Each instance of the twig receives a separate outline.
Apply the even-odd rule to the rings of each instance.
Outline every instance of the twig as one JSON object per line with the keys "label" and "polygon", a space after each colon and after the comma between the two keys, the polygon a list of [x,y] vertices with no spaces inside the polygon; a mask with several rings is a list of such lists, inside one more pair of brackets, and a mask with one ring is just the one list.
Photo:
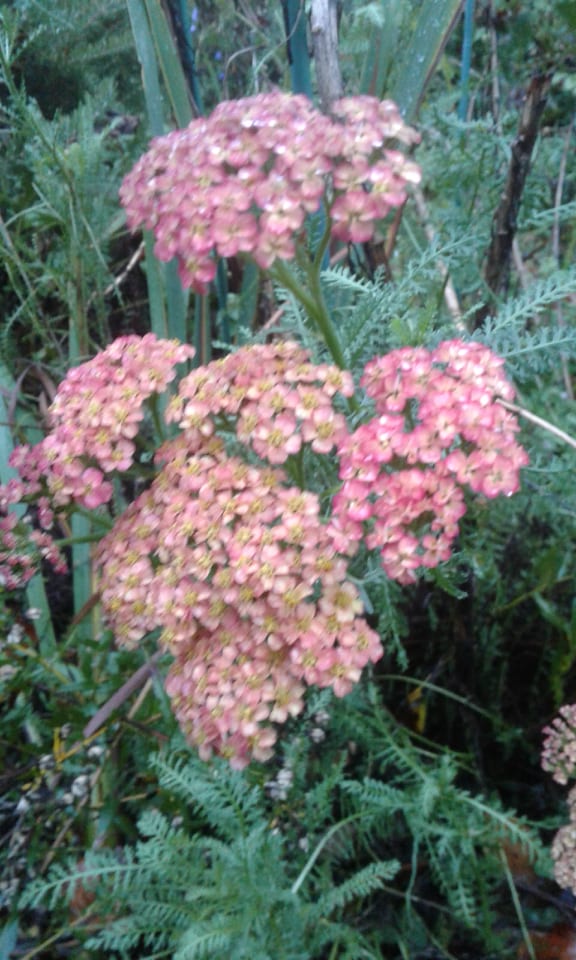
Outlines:
{"label": "twig", "polygon": [[546,430],[576,450],[576,440],[568,434],[548,421],[532,413],[524,408],[498,397],[497,402],[508,410],[521,416]]}
{"label": "twig", "polygon": [[129,678],[108,700],[103,706],[99,708],[85,727],[83,731],[83,738],[88,739],[95,734],[98,729],[104,725],[113,712],[121,706],[142,684],[154,672],[155,666],[161,656],[161,652],[157,652]]}
{"label": "twig", "polygon": [[[561,205],[566,172],[567,159],[574,126],[574,116],[569,125],[561,158],[554,200],[554,219],[552,231],[552,253],[557,266],[560,266],[560,222],[559,209]],[[565,353],[561,353],[561,360],[562,375],[566,393],[570,400],[574,400],[574,390],[570,373],[568,359]],[[555,312],[558,326],[562,328],[565,324],[562,307],[559,302],[555,307]]]}
{"label": "twig", "polygon": [[495,19],[492,1],[489,5],[490,39],[490,58],[491,80],[492,104],[492,112],[495,128],[499,133],[501,132],[500,115],[500,95],[499,72],[498,47],[498,39],[495,27]]}
{"label": "twig", "polygon": [[102,296],[105,297],[114,292],[118,292],[120,287],[125,281],[131,272],[144,255],[145,248],[145,244],[143,240],[130,259],[122,273],[115,277],[109,285],[104,289]]}
{"label": "twig", "polygon": [[[517,217],[543,110],[546,104],[550,81],[550,75],[537,75],[531,80],[522,112],[517,136],[512,146],[508,174],[500,202],[493,219],[491,240],[487,255],[485,274],[486,285],[493,294],[498,294],[506,287],[509,277],[512,246],[517,227]],[[486,303],[477,312],[474,323],[475,329],[481,327],[485,319],[491,312],[491,303]]]}
{"label": "twig", "polygon": [[[113,753],[123,734],[122,728],[116,734],[112,742],[107,748],[100,764],[90,780],[90,789],[79,802],[74,813],[67,818],[57,835],[50,849],[46,855],[40,867],[40,875],[43,875],[54,858],[58,849],[65,838],[80,809],[87,805],[95,787],[102,776],[106,759]],[[143,701],[148,694],[151,686],[151,680],[149,675],[152,671],[153,664],[160,656],[159,652],[152,656],[149,662],[137,671],[117,693],[118,694],[130,683],[134,684],[135,678],[139,677],[139,684],[147,673],[148,675],[143,687],[128,713],[128,718],[132,719],[138,711]],[[87,735],[87,731],[98,715],[96,714],[82,733],[86,741],[90,736],[94,736],[94,731]],[[110,701],[97,713],[101,713],[109,705]],[[94,843],[102,842],[97,839]],[[103,721],[97,726],[102,726]]]}
{"label": "twig", "polygon": [[528,288],[530,281],[530,275],[525,264],[517,237],[515,237],[512,244],[512,257],[514,265],[519,277],[521,289],[525,290]]}
{"label": "twig", "polygon": [[[32,949],[21,956],[19,960],[31,960],[39,955],[41,951],[46,957],[45,949],[55,943],[66,933],[84,924],[87,919],[94,913],[94,909],[91,904],[85,913],[66,924],[66,926],[61,928],[48,938]],[[10,956],[15,956],[11,952]]]}

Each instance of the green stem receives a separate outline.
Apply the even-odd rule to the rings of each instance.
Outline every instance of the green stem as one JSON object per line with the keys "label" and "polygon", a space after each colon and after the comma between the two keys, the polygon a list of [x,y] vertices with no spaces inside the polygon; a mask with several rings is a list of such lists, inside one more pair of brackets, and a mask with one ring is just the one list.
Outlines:
{"label": "green stem", "polygon": [[157,439],[159,444],[163,443],[167,439],[166,432],[164,428],[164,422],[161,415],[160,406],[160,399],[158,394],[152,394],[149,399],[148,404],[151,414]]}
{"label": "green stem", "polygon": [[341,369],[347,369],[344,357],[335,328],[330,318],[323,296],[320,283],[320,272],[316,264],[308,262],[306,266],[307,279],[310,287],[310,292],[301,285],[285,261],[277,260],[269,271],[273,279],[286,289],[303,307],[308,317],[320,334],[329,352],[337,366]]}
{"label": "green stem", "polygon": [[89,520],[97,523],[109,530],[113,527],[113,520],[110,518],[106,518],[103,516],[77,504],[74,504],[74,513],[84,517]]}
{"label": "green stem", "polygon": [[348,824],[360,819],[365,815],[362,813],[354,813],[331,827],[318,843],[305,865],[291,887],[291,892],[293,895],[297,894],[307,876],[310,872],[321,853],[333,836],[341,829]]}
{"label": "green stem", "polygon": [[[330,218],[330,213],[328,203],[326,197],[324,197],[323,205],[324,215],[324,230],[315,253],[313,263],[314,270],[319,274],[324,264],[324,260],[328,250],[331,234],[332,222]],[[321,216],[321,211],[318,211],[317,216]]]}
{"label": "green stem", "polygon": [[80,544],[99,542],[103,536],[96,534],[81,536],[66,538],[57,541],[58,548],[63,548]]}

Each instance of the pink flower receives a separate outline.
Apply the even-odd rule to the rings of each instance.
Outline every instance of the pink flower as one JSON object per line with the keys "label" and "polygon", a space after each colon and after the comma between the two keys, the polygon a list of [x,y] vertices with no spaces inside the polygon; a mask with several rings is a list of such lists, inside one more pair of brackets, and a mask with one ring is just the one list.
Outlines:
{"label": "pink flower", "polygon": [[296,419],[290,414],[280,414],[272,420],[259,422],[252,432],[251,445],[256,453],[274,465],[284,463],[288,456],[299,452],[302,442],[302,437],[296,428]]}
{"label": "pink flower", "polygon": [[514,439],[518,424],[497,402],[498,396],[513,397],[513,390],[502,374],[503,362],[480,344],[447,341],[431,352],[421,348],[403,348],[369,362],[360,381],[381,415],[362,425],[339,443],[341,489],[333,499],[333,526],[353,523],[351,538],[361,539],[363,523],[366,546],[380,550],[382,565],[388,575],[402,583],[415,582],[419,567],[432,567],[447,559],[465,509],[461,486],[488,497],[514,493],[519,487],[519,468],[527,463],[527,455]]}
{"label": "pink flower", "polygon": [[304,241],[303,228],[306,216],[320,207],[323,196],[329,201],[334,235],[346,242],[371,239],[377,223],[390,209],[404,202],[406,184],[420,179],[418,167],[389,145],[391,140],[412,144],[418,139],[392,103],[371,98],[348,98],[334,104],[331,118],[317,111],[306,97],[276,92],[220,104],[209,117],[195,120],[186,128],[156,139],[123,182],[120,194],[131,230],[142,226],[155,232],[157,255],[164,260],[177,256],[182,284],[204,294],[215,273],[214,254],[227,257],[239,254],[251,256],[262,269],[269,269],[277,259],[293,260],[298,242]]}
{"label": "pink flower", "polygon": [[[350,689],[363,664],[382,654],[378,637],[362,622],[362,608],[356,588],[347,581],[347,565],[337,552],[332,529],[321,519],[319,499],[311,492],[288,486],[282,471],[249,466],[228,455],[221,440],[210,438],[198,447],[194,429],[187,449],[187,432],[164,445],[159,461],[164,464],[149,489],[133,502],[96,549],[103,606],[119,642],[133,647],[150,630],[160,629],[160,643],[177,657],[166,684],[178,719],[186,734],[205,758],[218,751],[237,766],[270,756],[277,735],[270,726],[302,712],[304,684],[314,682],[335,688],[340,695]],[[294,356],[303,359],[289,344],[260,351],[261,363],[253,367],[250,351],[233,356],[227,365],[243,379],[257,410],[260,396],[269,419],[262,422],[261,442],[269,442],[268,430],[280,424],[282,449],[299,427],[289,406],[270,419],[270,409],[282,409],[292,390],[277,389],[271,405],[269,391],[260,392],[267,363],[291,368]],[[226,362],[217,363],[205,376],[192,374],[183,391],[194,395],[198,379],[205,390],[211,375],[220,386]],[[349,640],[354,629],[366,639],[361,651]],[[214,395],[221,406],[228,403],[226,392]],[[338,643],[342,631],[346,631],[347,645]],[[184,415],[180,404],[174,407],[174,415]]]}
{"label": "pink flower", "polygon": [[105,481],[102,472],[94,468],[88,468],[82,472],[80,488],[75,493],[75,498],[89,509],[93,509],[109,501],[112,495],[113,491],[112,485]]}

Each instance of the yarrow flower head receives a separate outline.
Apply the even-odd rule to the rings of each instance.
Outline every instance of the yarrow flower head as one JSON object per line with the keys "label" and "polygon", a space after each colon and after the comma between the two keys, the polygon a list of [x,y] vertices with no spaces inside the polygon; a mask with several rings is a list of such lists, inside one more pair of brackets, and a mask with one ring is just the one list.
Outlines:
{"label": "yarrow flower head", "polygon": [[529,461],[524,450],[515,440],[518,424],[497,399],[509,400],[515,395],[503,372],[503,361],[481,344],[455,340],[442,342],[433,352],[422,348],[403,348],[368,362],[360,382],[375,405],[377,416],[343,439],[338,448],[342,486],[333,502],[333,525],[351,544],[364,539],[369,548],[381,550],[382,565],[390,577],[402,583],[414,583],[421,568],[433,567],[449,557],[465,508],[463,487],[488,497],[516,492],[519,485],[519,469]]}
{"label": "yarrow flower head", "polygon": [[362,620],[362,606],[355,586],[346,579],[346,564],[334,546],[328,526],[321,521],[318,497],[289,485],[282,471],[252,467],[227,453],[218,437],[204,442],[184,434],[162,446],[158,459],[165,464],[150,488],[133,503],[98,547],[101,599],[118,640],[132,647],[150,630],[161,627],[159,643],[176,657],[166,681],[177,719],[204,758],[216,751],[228,757],[234,766],[242,766],[252,758],[264,760],[271,756],[277,733],[272,725],[302,712],[305,685],[330,686],[342,696],[356,683],[364,666],[382,655],[379,638]]}
{"label": "yarrow flower head", "polygon": [[348,97],[334,103],[330,118],[317,111],[306,97],[276,92],[219,104],[209,117],[194,120],[188,127],[156,139],[123,182],[120,194],[131,230],[141,227],[154,231],[156,239],[155,254],[163,261],[177,257],[182,285],[203,293],[215,274],[217,257],[248,256],[266,270],[278,259],[292,260],[308,214],[317,210],[325,199],[333,236],[345,242],[363,242],[373,237],[378,220],[405,201],[407,184],[420,181],[419,168],[391,143],[414,144],[418,139],[417,133],[403,123],[395,104],[370,97]]}
{"label": "yarrow flower head", "polygon": [[108,502],[112,495],[112,486],[104,474],[128,470],[133,462],[136,448],[134,441],[145,415],[144,403],[154,394],[163,392],[176,375],[176,366],[193,356],[193,348],[174,341],[160,340],[150,333],[143,337],[133,335],[119,338],[92,359],[70,370],[60,385],[48,412],[50,432],[42,442],[33,447],[17,447],[10,459],[10,465],[17,469],[24,483],[19,499],[45,492],[54,508],[62,508],[72,502],[92,510]]}
{"label": "yarrow flower head", "polygon": [[561,707],[559,713],[550,726],[543,729],[545,737],[541,759],[541,763],[544,770],[552,774],[554,781],[565,786],[569,780],[576,777],[576,704],[568,704]]}
{"label": "yarrow flower head", "polygon": [[[560,784],[565,785],[571,780],[576,779],[576,704],[565,704],[550,725],[544,728],[544,740],[541,758],[541,764],[544,770],[552,774],[553,779]],[[576,896],[576,786],[568,793],[569,823],[558,831],[554,839],[551,852],[554,863],[554,875],[559,886],[571,890]]]}
{"label": "yarrow flower head", "polygon": [[0,586],[8,591],[20,589],[26,586],[35,574],[41,562],[46,561],[52,565],[56,573],[66,573],[67,565],[64,557],[50,534],[44,530],[32,529],[25,519],[21,519],[14,513],[8,512],[0,516]]}
{"label": "yarrow flower head", "polygon": [[554,874],[556,881],[560,887],[571,890],[576,896],[576,786],[568,794],[569,823],[558,830],[553,841],[551,850]]}
{"label": "yarrow flower head", "polygon": [[330,453],[348,432],[345,416],[335,411],[332,401],[336,393],[349,398],[355,393],[351,374],[330,365],[312,364],[308,352],[292,341],[247,347],[192,372],[180,382],[178,394],[169,405],[166,416],[167,421],[177,423],[185,432],[189,442],[198,442],[215,433],[217,427],[234,425],[239,440],[261,458],[274,465],[281,465],[291,454],[297,454],[306,442],[316,453]]}
{"label": "yarrow flower head", "polygon": [[[355,392],[351,375],[330,365],[310,363],[309,353],[293,342],[250,346],[187,374],[167,408],[165,418],[183,431],[157,451],[158,474],[150,488],[131,504],[97,548],[102,603],[118,640],[132,647],[147,633],[160,627],[160,644],[176,657],[166,683],[179,723],[204,757],[218,751],[239,767],[252,758],[263,760],[271,756],[277,735],[273,725],[302,712],[305,685],[331,686],[340,697],[351,689],[366,664],[382,655],[378,635],[366,626],[357,589],[347,578],[347,565],[333,541],[329,526],[321,518],[318,496],[292,485],[281,467],[307,443],[316,452],[329,453],[347,433],[345,417],[333,408],[336,393],[348,398]],[[262,463],[254,466],[230,454],[219,434],[236,436]]]}

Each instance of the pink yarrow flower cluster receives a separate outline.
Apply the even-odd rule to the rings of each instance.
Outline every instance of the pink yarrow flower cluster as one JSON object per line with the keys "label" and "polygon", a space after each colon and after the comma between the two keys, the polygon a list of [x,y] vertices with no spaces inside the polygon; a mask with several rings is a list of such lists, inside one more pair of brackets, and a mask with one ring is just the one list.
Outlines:
{"label": "pink yarrow flower cluster", "polygon": [[[143,337],[129,336],[119,338],[90,361],[70,370],[60,385],[48,412],[49,434],[35,446],[18,446],[11,455],[8,463],[20,475],[0,487],[0,584],[10,589],[26,586],[42,561],[49,561],[57,573],[66,572],[66,563],[51,533],[56,518],[70,506],[78,505],[92,510],[110,501],[113,489],[105,475],[129,469],[136,454],[134,440],[145,414],[144,403],[154,394],[163,392],[176,374],[176,365],[193,356],[193,349],[174,341],[160,340],[150,334]],[[22,515],[22,507],[34,506],[33,512]]]}
{"label": "pink yarrow flower cluster", "polygon": [[[383,653],[377,634],[366,626],[357,589],[347,578],[347,564],[333,544],[329,526],[321,518],[318,496],[294,486],[278,467],[307,444],[317,453],[329,453],[347,432],[345,417],[333,408],[334,395],[351,396],[354,390],[351,375],[332,366],[311,364],[308,352],[292,342],[250,346],[187,374],[167,408],[166,420],[179,425],[181,434],[161,447],[155,460],[160,470],[151,487],[132,503],[97,549],[102,603],[119,642],[134,647],[147,632],[161,628],[159,643],[176,657],[166,682],[179,723],[204,757],[218,751],[237,766],[271,757],[277,734],[274,725],[302,711],[305,685],[331,686],[338,696],[349,692],[364,667]],[[229,454],[217,432],[240,441],[264,463],[257,467]]]}
{"label": "pink yarrow flower cluster", "polygon": [[197,442],[215,433],[217,427],[227,426],[234,430],[241,443],[272,465],[284,464],[289,456],[299,453],[304,443],[317,453],[329,454],[348,433],[345,416],[335,411],[333,401],[336,392],[347,398],[354,394],[353,380],[350,374],[331,365],[310,363],[308,352],[292,341],[263,345],[253,345],[193,371],[180,382],[178,394],[168,406],[166,421],[177,423],[190,441]]}
{"label": "pink yarrow flower cluster", "polygon": [[253,758],[266,761],[272,754],[277,732],[272,725],[302,712],[305,685],[330,686],[341,697],[358,681],[363,667],[383,654],[379,639],[362,618],[362,606],[356,587],[347,580],[347,566],[335,547],[328,526],[321,521],[317,495],[289,485],[279,469],[254,467],[226,453],[222,440],[185,433],[160,448],[157,460],[165,463],[151,487],[132,504],[97,548],[102,602],[118,640],[135,646],[146,632],[161,627],[159,643],[176,657],[165,684],[181,727],[205,758],[218,751],[239,768]]}
{"label": "pink yarrow flower cluster", "polygon": [[[497,357],[480,345],[449,341],[434,350],[404,349],[369,363],[360,382],[376,407],[376,416],[350,433],[338,405],[355,393],[351,374],[326,364],[312,364],[308,352],[290,341],[247,347],[185,375],[163,416],[181,431],[156,451],[154,482],[130,504],[95,550],[102,604],[119,643],[134,648],[151,632],[160,631],[160,645],[175,657],[166,682],[180,724],[204,757],[221,752],[237,766],[271,757],[277,734],[274,725],[301,712],[306,685],[329,686],[341,697],[358,681],[362,668],[383,654],[378,635],[365,624],[359,592],[348,575],[348,560],[363,537],[369,548],[380,551],[385,572],[403,583],[414,581],[417,569],[447,559],[464,507],[462,486],[488,496],[515,491],[526,456],[514,439],[517,424],[496,400],[514,395]],[[7,514],[0,526],[0,576],[20,548],[10,506],[34,497],[41,536],[68,506],[99,507],[111,497],[108,475],[131,466],[146,401],[169,385],[177,365],[192,356],[191,348],[150,336],[120,338],[93,360],[69,372],[50,410],[51,433],[36,447],[16,450],[11,461],[23,476],[0,489],[0,510]],[[338,454],[342,487],[333,500],[331,516],[322,517],[318,495],[303,488],[303,446],[318,454]],[[24,579],[31,564],[13,562],[11,567]]]}
{"label": "pink yarrow flower cluster", "polygon": [[518,424],[497,399],[511,400],[515,392],[503,373],[504,362],[483,345],[455,340],[442,342],[433,352],[422,348],[404,348],[375,359],[367,365],[360,383],[374,402],[377,416],[344,439],[338,448],[342,486],[333,502],[333,523],[342,551],[353,552],[360,539],[371,549],[380,550],[383,569],[392,578],[404,584],[415,582],[419,570],[448,560],[465,508],[463,487],[488,497],[513,494],[519,487],[519,469],[528,462],[527,454],[515,440]]}
{"label": "pink yarrow flower cluster", "polygon": [[143,227],[155,233],[157,258],[167,261],[177,256],[182,284],[204,294],[216,271],[216,257],[250,256],[263,270],[271,267],[276,259],[292,260],[307,217],[326,201],[333,236],[345,242],[365,242],[373,236],[378,221],[405,201],[407,184],[420,181],[420,169],[389,143],[414,144],[418,139],[417,133],[403,123],[395,104],[369,97],[348,97],[334,103],[330,118],[317,111],[306,97],[276,92],[219,104],[209,117],[195,120],[186,128],[156,139],[123,182],[120,194],[131,230]]}
{"label": "pink yarrow flower cluster", "polygon": [[559,886],[570,890],[576,895],[576,786],[568,794],[568,802],[570,818],[569,823],[559,829],[554,838],[551,850],[553,865],[554,876]]}
{"label": "pink yarrow flower cluster", "polygon": [[0,516],[0,587],[10,591],[24,588],[34,576],[41,562],[46,561],[51,564],[57,573],[65,573],[67,569],[66,561],[49,533],[45,530],[33,529],[26,521],[12,512],[7,512]]}
{"label": "pink yarrow flower cluster", "polygon": [[568,704],[561,707],[558,716],[554,718],[551,725],[546,727],[543,732],[545,736],[541,759],[541,763],[544,770],[552,774],[554,780],[559,784],[566,785],[570,779],[576,778],[576,704]]}
{"label": "pink yarrow flower cluster", "polygon": [[47,495],[53,508],[62,509],[73,502],[90,510],[109,502],[113,487],[104,475],[128,470],[134,461],[136,436],[145,415],[145,403],[152,395],[163,392],[176,375],[176,366],[194,356],[193,348],[174,341],[161,340],[151,333],[143,337],[132,335],[119,338],[92,359],[70,370],[60,385],[48,412],[49,435],[34,447],[20,446],[11,454],[10,463],[18,471],[23,482],[18,490],[15,485],[4,492],[11,503],[43,493]]}

